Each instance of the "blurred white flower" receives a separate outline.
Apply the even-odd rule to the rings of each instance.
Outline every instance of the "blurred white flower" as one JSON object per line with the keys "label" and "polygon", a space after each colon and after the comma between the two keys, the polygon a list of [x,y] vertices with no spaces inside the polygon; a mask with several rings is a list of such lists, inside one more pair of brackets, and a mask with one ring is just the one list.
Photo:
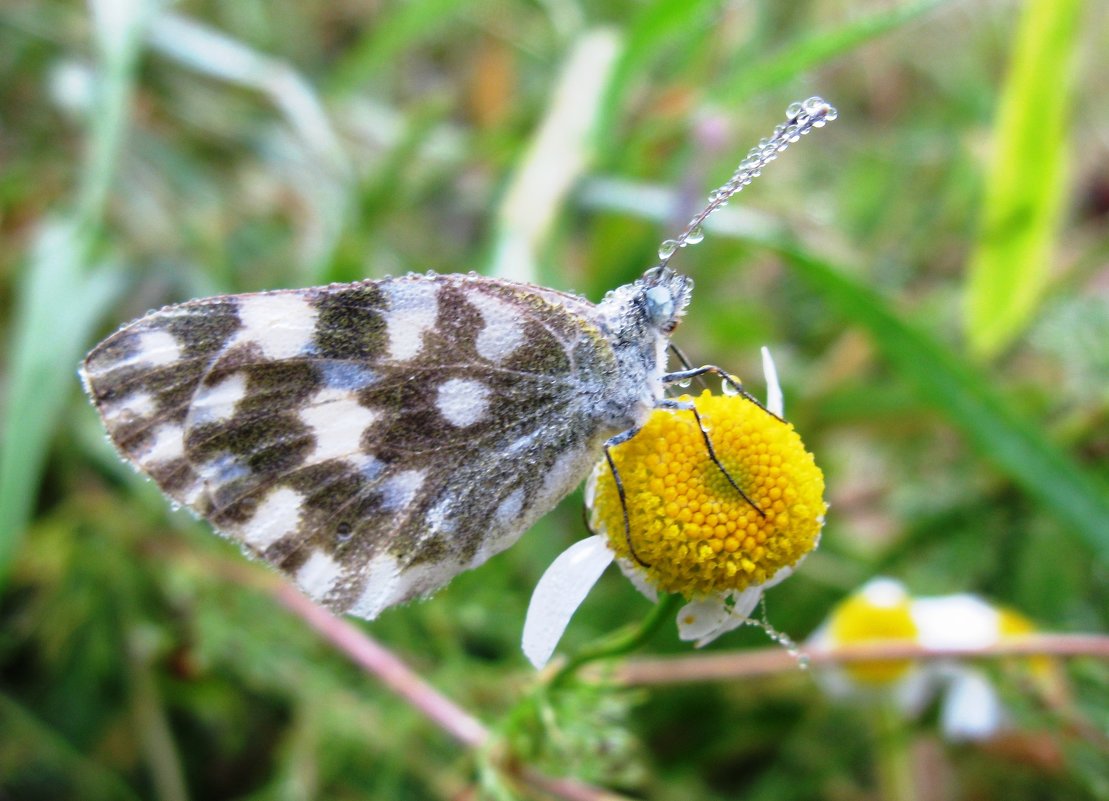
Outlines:
{"label": "blurred white flower", "polygon": [[[968,594],[912,599],[898,581],[882,577],[873,579],[835,607],[806,643],[812,653],[876,641],[917,643],[927,649],[986,649],[1006,638],[1032,633],[1035,629],[1027,619]],[[985,672],[953,660],[924,662],[900,659],[856,662],[822,668],[816,673],[818,682],[831,697],[867,702],[893,701],[906,717],[914,717],[938,694],[942,694],[940,721],[945,736],[952,740],[983,740],[994,736],[1008,721],[994,686]]]}

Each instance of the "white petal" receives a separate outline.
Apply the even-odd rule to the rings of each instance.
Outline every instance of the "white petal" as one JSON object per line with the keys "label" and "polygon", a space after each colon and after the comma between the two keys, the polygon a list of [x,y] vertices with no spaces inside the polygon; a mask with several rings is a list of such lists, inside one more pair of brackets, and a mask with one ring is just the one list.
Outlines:
{"label": "white petal", "polygon": [[764,346],[761,349],[762,363],[767,390],[766,409],[779,417],[784,417],[784,398],[773,359],[768,348]]}
{"label": "white petal", "polygon": [[617,564],[623,574],[633,585],[637,590],[653,603],[658,603],[658,593],[656,588],[648,582],[642,569],[631,561],[626,559],[617,558]]}
{"label": "white petal", "polygon": [[734,596],[735,603],[731,610],[731,615],[735,622],[730,625],[727,630],[733,629],[744,622],[751,614],[761,599],[766,584],[747,588]]}
{"label": "white petal", "polygon": [[899,607],[909,600],[907,592],[903,584],[895,579],[879,576],[869,580],[859,591],[862,596],[869,605],[881,609],[887,609]]}
{"label": "white petal", "polygon": [[739,594],[732,595],[735,601],[733,606],[727,606],[724,596],[687,603],[678,613],[677,622],[680,638],[685,641],[696,640],[695,647],[700,648],[710,643],[720,636],[742,625],[748,618],[761,599],[763,586],[750,587]]}
{"label": "white petal", "polygon": [[999,638],[999,615],[996,609],[978,597],[967,594],[953,595],[918,599],[912,602],[911,609],[913,619],[918,629],[918,640],[924,647],[937,649],[958,648],[981,649],[995,644]]}
{"label": "white petal", "polygon": [[909,669],[907,673],[896,681],[891,689],[896,707],[908,718],[914,718],[919,715],[935,696],[940,684],[940,679],[936,671],[929,666],[914,664]]}
{"label": "white petal", "polygon": [[702,600],[692,601],[683,606],[677,614],[677,624],[680,638],[684,641],[699,640],[709,635],[716,636],[715,632],[724,625],[729,615],[722,598],[713,598]]}
{"label": "white petal", "polygon": [[793,574],[794,571],[804,558],[804,554],[799,561],[793,566],[786,566],[781,568],[777,571],[761,585],[761,589],[765,590],[776,586]]}
{"label": "white petal", "polygon": [[522,648],[525,655],[536,668],[541,668],[548,662],[574,613],[614,557],[604,537],[595,535],[576,542],[556,558],[537,583],[528,608],[522,636]]}
{"label": "white petal", "polygon": [[947,737],[954,741],[987,739],[999,729],[1002,723],[1003,713],[1000,701],[988,678],[978,670],[963,669],[951,685],[946,695],[941,712],[941,727]]}

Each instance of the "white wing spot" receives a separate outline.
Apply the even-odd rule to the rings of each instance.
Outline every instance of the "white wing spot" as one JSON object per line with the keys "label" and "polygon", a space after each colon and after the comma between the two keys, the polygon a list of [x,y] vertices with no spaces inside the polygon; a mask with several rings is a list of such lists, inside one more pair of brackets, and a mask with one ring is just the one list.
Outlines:
{"label": "white wing spot", "polygon": [[390,477],[382,482],[381,492],[383,497],[381,508],[386,511],[390,511],[407,508],[421,487],[427,475],[426,470],[407,470]]}
{"label": "white wing spot", "polygon": [[490,389],[479,381],[470,379],[452,378],[440,385],[436,401],[436,406],[442,416],[453,425],[459,427],[467,427],[483,419],[488,409]]}
{"label": "white wing spot", "polygon": [[523,488],[517,488],[504,499],[497,507],[494,517],[499,522],[505,523],[510,522],[516,519],[522,510],[524,498],[524,492]]}
{"label": "white wing spot", "polygon": [[210,460],[197,466],[196,472],[211,484],[216,486],[229,484],[236,480],[250,475],[250,469],[231,453],[219,453]]}
{"label": "white wing spot", "polygon": [[450,495],[445,495],[430,508],[426,515],[426,531],[433,534],[449,534],[454,532],[457,527],[457,515],[450,513],[456,499]]}
{"label": "white wing spot", "polygon": [[298,585],[305,593],[315,600],[319,600],[326,596],[328,592],[334,588],[342,576],[342,566],[322,550],[314,550],[308,559],[296,573],[296,581]]}
{"label": "white wing spot", "polygon": [[246,376],[244,372],[234,372],[215,385],[202,388],[193,399],[189,411],[190,425],[218,422],[228,420],[234,416],[236,405],[247,395]]}
{"label": "white wing spot", "polygon": [[325,387],[317,392],[307,407],[301,411],[301,419],[312,431],[316,441],[315,450],[307,457],[310,463],[346,457],[359,452],[361,437],[365,429],[374,423],[380,416],[378,412],[365,407],[358,403],[356,395],[348,390]]}
{"label": "white wing spot", "polygon": [[423,347],[423,334],[435,326],[438,310],[438,286],[432,282],[418,281],[397,281],[384,284],[384,290],[390,305],[385,315],[385,322],[388,339],[389,359],[396,361],[407,361],[418,355]]}
{"label": "white wing spot", "polygon": [[452,576],[458,572],[458,566],[452,563],[436,562],[426,562],[418,566],[402,567],[396,558],[383,552],[374,557],[365,567],[363,589],[357,601],[346,611],[350,614],[367,619],[373,619],[383,610],[400,602],[426,594],[448,582]]}
{"label": "white wing spot", "polygon": [[141,456],[141,460],[144,464],[168,461],[182,457],[184,453],[184,429],[177,423],[168,423],[161,426],[154,431],[152,443]]}
{"label": "white wing spot", "polygon": [[522,344],[524,332],[517,318],[517,312],[507,303],[476,291],[468,300],[480,312],[484,324],[476,339],[476,348],[480,356],[493,363],[500,363],[509,356]]}
{"label": "white wing spot", "polygon": [[276,292],[239,296],[238,301],[238,311],[242,328],[236,336],[236,343],[256,343],[266,357],[272,359],[285,359],[297,356],[305,352],[312,342],[318,315],[305,295],[294,292]]}
{"label": "white wing spot", "polygon": [[133,359],[127,362],[141,363],[152,367],[157,366],[162,366],[178,362],[181,358],[180,346],[176,338],[168,332],[163,330],[151,330],[142,333],[139,337],[138,351]]}
{"label": "white wing spot", "polygon": [[555,503],[576,487],[592,466],[595,457],[590,451],[583,449],[573,449],[565,452],[558,457],[545,476],[543,486],[535,502],[535,506],[542,506],[548,503]]}
{"label": "white wing spot", "polygon": [[351,461],[354,467],[369,481],[375,481],[380,476],[384,469],[384,464],[372,454],[363,453],[355,454]]}
{"label": "white wing spot", "polygon": [[156,411],[156,406],[154,398],[150,393],[141,390],[127,396],[120,400],[113,403],[103,405],[100,410],[101,414],[106,422],[111,423],[145,419],[151,417]]}
{"label": "white wing spot", "polygon": [[165,330],[152,329],[137,334],[129,355],[122,359],[112,361],[103,350],[94,352],[82,369],[86,385],[89,379],[97,379],[117,370],[133,367],[148,369],[176,363],[181,359],[180,345],[175,337]]}
{"label": "white wing spot", "polygon": [[263,551],[282,538],[295,532],[298,528],[304,496],[300,493],[288,487],[281,487],[268,494],[258,506],[253,517],[241,526],[242,538],[245,542],[259,551]]}
{"label": "white wing spot", "polygon": [[395,558],[387,554],[378,554],[365,566],[364,588],[358,599],[347,612],[370,621],[396,600],[394,596],[400,574],[400,566]]}
{"label": "white wing spot", "polygon": [[196,481],[180,492],[179,497],[186,505],[195,508],[198,503],[205,494],[206,489],[203,481]]}

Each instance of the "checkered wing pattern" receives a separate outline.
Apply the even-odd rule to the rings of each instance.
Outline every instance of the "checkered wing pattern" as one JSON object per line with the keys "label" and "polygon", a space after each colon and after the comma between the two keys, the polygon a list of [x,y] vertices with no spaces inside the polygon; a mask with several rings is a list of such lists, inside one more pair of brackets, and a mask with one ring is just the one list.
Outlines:
{"label": "checkered wing pattern", "polygon": [[169,497],[195,511],[252,554],[290,574],[307,594],[336,610],[371,618],[390,605],[430,592],[514,542],[529,525],[575,486],[592,465],[604,440],[642,417],[639,399],[622,404],[638,408],[612,411],[624,377],[599,307],[570,294],[476,276],[412,276],[317,288],[218,297],[167,307],[128,325],[96,347],[83,363],[82,376],[115,446],[130,462],[152,477]]}

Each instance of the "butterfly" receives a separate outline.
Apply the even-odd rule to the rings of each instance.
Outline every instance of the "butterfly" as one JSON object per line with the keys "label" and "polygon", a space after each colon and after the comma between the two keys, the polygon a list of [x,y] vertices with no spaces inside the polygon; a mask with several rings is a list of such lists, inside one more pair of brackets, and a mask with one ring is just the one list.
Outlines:
{"label": "butterfly", "polygon": [[699,240],[701,222],[800,135],[834,118],[834,109],[815,98],[790,107],[789,121],[753,152],[678,240],[667,240],[660,251],[661,263],[594,303],[571,293],[471,274],[416,274],[320,287],[219,296],[167,306],[121,328],[90,351],[80,369],[82,381],[120,455],[152,479],[173,502],[189,508],[254,556],[290,575],[305,593],[333,610],[371,619],[390,606],[429,594],[504,549],[578,485],[611,444],[631,438],[665,397],[668,385],[716,368],[667,372],[667,348],[691,298],[692,282],[666,263],[677,247]]}

